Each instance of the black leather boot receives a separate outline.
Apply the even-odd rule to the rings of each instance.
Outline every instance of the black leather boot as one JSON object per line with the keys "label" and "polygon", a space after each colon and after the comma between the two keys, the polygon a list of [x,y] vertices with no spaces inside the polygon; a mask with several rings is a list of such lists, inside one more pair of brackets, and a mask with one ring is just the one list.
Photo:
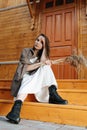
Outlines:
{"label": "black leather boot", "polygon": [[57,90],[56,86],[55,85],[51,85],[49,88],[49,103],[58,104],[68,104],[68,101],[61,98],[57,92],[56,90]]}
{"label": "black leather boot", "polygon": [[16,100],[11,110],[7,115],[6,118],[8,118],[11,123],[19,124],[18,123],[20,122],[20,114],[22,103],[22,101],[20,100]]}

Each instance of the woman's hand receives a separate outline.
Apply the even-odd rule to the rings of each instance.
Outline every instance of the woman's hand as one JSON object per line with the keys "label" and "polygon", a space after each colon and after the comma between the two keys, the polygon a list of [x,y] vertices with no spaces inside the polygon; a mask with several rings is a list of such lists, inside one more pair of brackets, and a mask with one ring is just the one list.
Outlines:
{"label": "woman's hand", "polygon": [[46,60],[45,63],[46,65],[50,65],[51,67],[52,62],[51,64],[51,60]]}
{"label": "woman's hand", "polygon": [[51,67],[52,62],[51,64],[51,60],[46,60],[46,61],[33,64],[29,65],[27,65],[27,71],[33,70],[43,65],[50,65]]}
{"label": "woman's hand", "polygon": [[36,63],[28,65],[27,64],[27,68],[26,71],[30,71],[36,69],[45,64],[46,63],[40,62]]}

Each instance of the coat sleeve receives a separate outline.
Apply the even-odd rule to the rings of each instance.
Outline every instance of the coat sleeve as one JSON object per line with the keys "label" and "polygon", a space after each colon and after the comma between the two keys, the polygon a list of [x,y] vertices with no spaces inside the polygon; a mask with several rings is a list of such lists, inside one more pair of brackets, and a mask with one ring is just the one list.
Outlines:
{"label": "coat sleeve", "polygon": [[28,58],[29,49],[25,48],[22,50],[22,52],[20,58],[20,62],[23,64],[31,64],[30,59],[30,55]]}
{"label": "coat sleeve", "polygon": [[26,64],[27,60],[27,53],[26,49],[23,49],[21,55],[20,56],[19,63],[17,67],[16,72],[14,75],[13,81],[14,80],[19,81],[22,77],[25,71],[26,71],[27,63]]}
{"label": "coat sleeve", "polygon": [[23,76],[26,72],[27,67],[30,63],[31,65],[30,59],[31,57],[30,48],[24,48],[21,54],[19,64],[20,64],[17,71],[19,79],[23,77]]}
{"label": "coat sleeve", "polygon": [[16,97],[21,84],[22,79],[24,74],[25,74],[28,63],[29,65],[30,63],[28,59],[28,57],[29,49],[23,49],[23,50],[20,57],[18,66],[17,67],[16,71],[13,78],[11,88],[11,94]]}

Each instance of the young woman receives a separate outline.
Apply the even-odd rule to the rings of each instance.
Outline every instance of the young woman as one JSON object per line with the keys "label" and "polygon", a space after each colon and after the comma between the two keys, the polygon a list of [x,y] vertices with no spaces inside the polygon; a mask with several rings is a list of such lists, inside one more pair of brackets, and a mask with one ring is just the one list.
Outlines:
{"label": "young woman", "polygon": [[19,64],[18,66],[12,83],[11,92],[14,97],[15,101],[13,106],[11,110],[7,115],[6,117],[8,118],[10,122],[19,124],[18,123],[20,122],[20,113],[22,104],[26,98],[28,94],[34,94],[37,100],[37,101],[42,102],[46,102],[56,104],[67,104],[68,102],[68,101],[61,98],[56,91],[57,89],[57,83],[51,68],[51,62],[49,58],[50,49],[49,45],[49,41],[48,37],[43,34],[41,34],[36,38],[33,48],[27,48],[23,49],[20,59]]}

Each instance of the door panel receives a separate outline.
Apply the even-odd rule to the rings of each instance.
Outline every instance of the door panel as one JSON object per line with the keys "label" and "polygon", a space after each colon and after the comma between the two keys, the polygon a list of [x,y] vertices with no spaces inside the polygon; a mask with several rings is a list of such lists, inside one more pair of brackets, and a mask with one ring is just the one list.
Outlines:
{"label": "door panel", "polygon": [[[61,43],[63,38],[62,37],[62,32],[63,34],[62,29],[62,20],[63,22],[62,18],[62,14],[56,14],[55,16],[55,20],[54,31],[55,35],[54,36],[54,40],[55,44],[56,42]],[[60,31],[59,32],[59,30],[60,30]],[[58,45],[59,44],[57,44],[57,45]]]}
{"label": "door panel", "polygon": [[66,47],[62,46],[58,46],[60,47],[53,47],[51,48],[51,52],[50,56],[53,57],[63,57],[71,55],[71,46],[64,46]]}
{"label": "door panel", "polygon": [[64,27],[64,38],[65,44],[68,44],[69,46],[69,44],[73,46],[74,38],[74,30],[75,32],[74,27],[75,27],[74,22],[74,18],[75,20],[74,16],[75,12],[74,14],[74,9],[70,10],[70,8],[68,12],[67,10],[64,14],[64,22],[65,20]]}
{"label": "door panel", "polygon": [[[74,8],[70,8],[68,9],[63,10],[65,9],[63,9],[56,11],[48,13],[47,12],[43,14],[43,25],[42,32],[46,34],[49,38],[50,40],[51,52],[51,56],[50,54],[51,59],[56,59],[64,57],[66,57],[72,54],[72,51],[74,47],[75,43],[74,44],[75,40],[75,35],[74,37],[75,31],[75,10]],[[77,76],[74,68],[67,63],[61,63],[57,65],[53,65],[52,68],[56,77],[56,78],[61,79],[70,79],[77,78]]]}
{"label": "door panel", "polygon": [[45,24],[44,28],[45,26],[44,30],[47,36],[49,36],[49,38],[51,42],[52,45],[53,41],[53,25],[54,21],[53,14],[47,14],[45,17]]}

